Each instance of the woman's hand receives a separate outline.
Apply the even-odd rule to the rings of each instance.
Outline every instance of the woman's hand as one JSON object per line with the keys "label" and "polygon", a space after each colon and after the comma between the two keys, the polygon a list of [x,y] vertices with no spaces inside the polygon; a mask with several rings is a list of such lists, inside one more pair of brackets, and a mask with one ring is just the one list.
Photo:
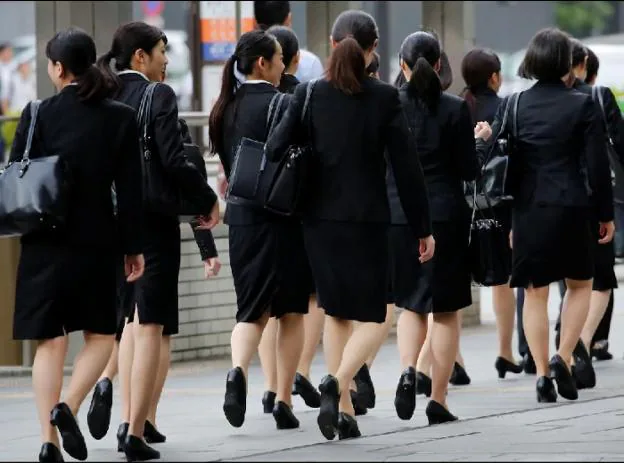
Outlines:
{"label": "woman's hand", "polygon": [[510,231],[509,236],[509,245],[512,250],[513,248],[513,231]]}
{"label": "woman's hand", "polygon": [[432,259],[435,251],[435,241],[432,235],[429,235],[428,237],[420,239],[419,251],[420,255],[419,260],[422,264]]}
{"label": "woman's hand", "polygon": [[481,121],[476,124],[474,129],[474,133],[475,139],[480,138],[486,141],[489,139],[492,134],[492,130],[488,122]]}
{"label": "woman's hand", "polygon": [[199,225],[195,228],[202,230],[210,230],[216,226],[219,222],[220,217],[219,206],[219,202],[220,201],[216,200],[209,216],[198,216]]}
{"label": "woman's hand", "polygon": [[613,238],[615,230],[615,225],[613,220],[609,222],[600,222],[599,236],[600,236],[599,240],[599,244],[606,244],[611,242]]}
{"label": "woman's hand", "polygon": [[209,258],[204,261],[205,278],[208,279],[217,276],[219,272],[221,267],[221,263],[218,257],[212,257],[214,258]]}
{"label": "woman's hand", "polygon": [[127,282],[133,282],[139,279],[143,275],[145,266],[144,257],[141,253],[137,255],[126,255],[124,259],[125,274],[127,278]]}

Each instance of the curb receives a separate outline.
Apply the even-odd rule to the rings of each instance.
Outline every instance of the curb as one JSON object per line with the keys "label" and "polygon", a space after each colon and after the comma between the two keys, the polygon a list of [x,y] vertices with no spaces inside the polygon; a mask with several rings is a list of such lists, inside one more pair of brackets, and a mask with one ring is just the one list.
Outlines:
{"label": "curb", "polygon": [[[32,377],[32,367],[10,366],[0,366],[0,378],[11,378]],[[71,375],[73,367],[69,366],[64,366],[64,375],[67,376]]]}

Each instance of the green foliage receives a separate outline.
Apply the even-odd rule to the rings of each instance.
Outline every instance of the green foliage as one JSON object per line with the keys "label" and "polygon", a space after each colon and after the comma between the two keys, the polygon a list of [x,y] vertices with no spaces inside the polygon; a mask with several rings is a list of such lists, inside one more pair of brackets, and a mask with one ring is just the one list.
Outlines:
{"label": "green foliage", "polygon": [[555,16],[557,27],[566,31],[575,37],[581,38],[596,34],[600,34],[605,30],[608,20],[614,13],[614,7],[610,1],[557,1],[555,8]]}

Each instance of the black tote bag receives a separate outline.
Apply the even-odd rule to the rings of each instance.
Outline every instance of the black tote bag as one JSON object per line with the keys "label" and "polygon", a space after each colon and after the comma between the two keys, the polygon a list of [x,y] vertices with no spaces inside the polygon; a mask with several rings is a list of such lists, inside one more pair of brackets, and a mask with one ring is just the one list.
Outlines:
{"label": "black tote bag", "polygon": [[29,158],[34,135],[40,101],[31,101],[30,108],[31,119],[28,131],[25,149],[21,160],[9,163],[0,174],[0,235],[25,235],[33,232],[56,229],[65,225],[67,217],[69,188],[69,177],[66,163],[58,155]]}

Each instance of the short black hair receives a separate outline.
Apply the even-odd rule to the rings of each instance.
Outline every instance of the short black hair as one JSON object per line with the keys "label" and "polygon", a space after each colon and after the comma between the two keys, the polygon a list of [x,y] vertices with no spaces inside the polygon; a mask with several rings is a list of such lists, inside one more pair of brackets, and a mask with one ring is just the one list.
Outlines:
{"label": "short black hair", "polygon": [[586,83],[590,83],[597,76],[599,68],[599,59],[595,53],[589,48],[587,48],[588,53],[587,66],[586,65],[587,75],[585,81]]}
{"label": "short black hair", "polygon": [[372,75],[370,74],[374,74],[378,72],[380,67],[380,58],[378,53],[377,52],[373,52],[373,57],[371,61],[371,62],[366,69],[367,74]]}
{"label": "short black hair", "polygon": [[578,39],[574,38],[569,38],[572,46],[572,68],[582,64],[588,55],[588,50],[586,46],[581,43]]}
{"label": "short black hair", "polygon": [[571,52],[572,46],[568,35],[557,28],[547,28],[539,31],[535,34],[529,43],[525,56],[518,70],[518,75],[523,78],[540,80],[553,81],[560,79],[571,71]]}
{"label": "short black hair", "polygon": [[11,46],[12,45],[8,42],[3,42],[1,43],[0,44],[0,52],[2,52],[6,49],[10,48]]}
{"label": "short black hair", "polygon": [[261,29],[265,30],[275,25],[284,25],[291,11],[289,1],[254,1],[254,16],[257,23]]}

